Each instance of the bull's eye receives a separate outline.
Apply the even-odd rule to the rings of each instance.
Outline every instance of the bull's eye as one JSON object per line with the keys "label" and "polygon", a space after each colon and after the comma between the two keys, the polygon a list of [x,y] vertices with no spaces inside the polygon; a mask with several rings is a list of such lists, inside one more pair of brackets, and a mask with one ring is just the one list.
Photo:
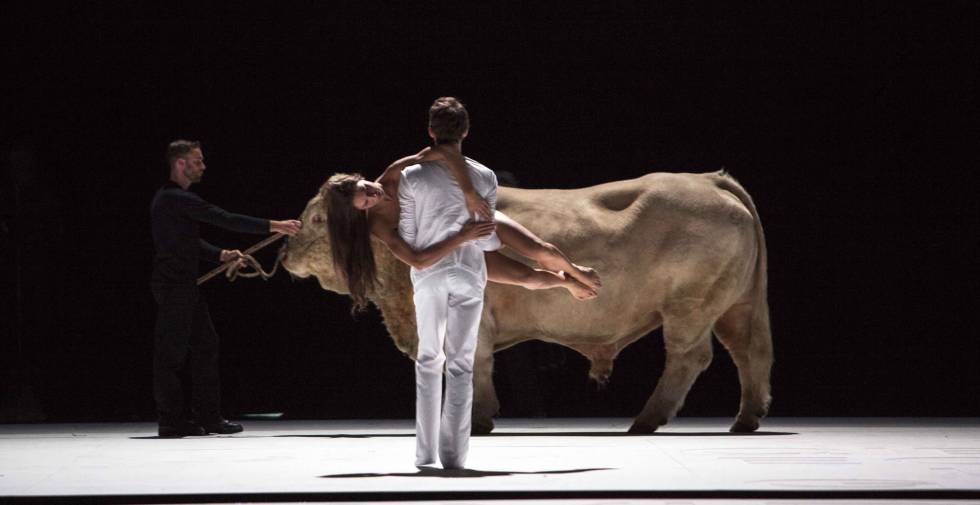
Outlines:
{"label": "bull's eye", "polygon": [[314,215],[312,218],[312,222],[316,224],[321,224],[323,221],[322,217],[319,215]]}

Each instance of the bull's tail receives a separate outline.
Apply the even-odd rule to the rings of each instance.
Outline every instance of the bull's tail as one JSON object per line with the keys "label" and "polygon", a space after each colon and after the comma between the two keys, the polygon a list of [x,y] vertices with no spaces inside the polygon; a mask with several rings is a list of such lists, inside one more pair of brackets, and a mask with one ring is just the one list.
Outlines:
{"label": "bull's tail", "polygon": [[772,341],[767,293],[767,251],[765,238],[760,218],[751,197],[735,179],[722,171],[711,175],[716,186],[734,195],[750,211],[754,222],[757,251],[752,283],[747,294],[748,303],[739,303],[729,309],[715,324],[715,333],[731,354],[739,370],[742,393],[741,407],[736,422],[732,427],[732,431],[752,431],[758,427],[759,418],[766,415],[771,400],[770,391],[770,372],[773,361]]}
{"label": "bull's tail", "polygon": [[722,170],[713,174],[716,186],[731,193],[738,198],[743,205],[747,208],[753,217],[757,246],[757,255],[753,283],[751,289],[753,294],[752,299],[765,308],[764,314],[758,314],[764,317],[768,326],[767,285],[768,281],[767,272],[767,251],[764,233],[759,215],[751,197],[747,192],[734,178]]}

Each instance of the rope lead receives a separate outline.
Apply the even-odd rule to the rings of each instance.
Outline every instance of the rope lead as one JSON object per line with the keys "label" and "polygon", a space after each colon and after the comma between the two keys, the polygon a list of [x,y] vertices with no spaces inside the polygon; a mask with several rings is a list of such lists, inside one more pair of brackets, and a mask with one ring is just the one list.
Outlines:
{"label": "rope lead", "polygon": [[[285,255],[285,245],[281,247],[271,271],[267,272],[261,268],[261,264],[252,255],[252,254],[285,236],[285,234],[277,233],[245,250],[242,258],[227,262],[198,278],[196,282],[199,285],[224,272],[229,281],[233,281],[239,277],[248,278],[261,277],[264,281],[273,276],[276,272],[280,263]],[[254,271],[242,271],[243,268],[250,268]]]}

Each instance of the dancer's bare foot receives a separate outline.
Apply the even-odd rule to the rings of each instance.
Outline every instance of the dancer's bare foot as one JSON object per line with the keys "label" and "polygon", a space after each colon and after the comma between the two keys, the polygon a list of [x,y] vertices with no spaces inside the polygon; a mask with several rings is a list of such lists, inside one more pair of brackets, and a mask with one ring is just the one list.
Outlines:
{"label": "dancer's bare foot", "polygon": [[597,293],[602,284],[601,280],[598,274],[594,269],[577,265],[568,260],[556,247],[550,245],[544,250],[549,251],[544,254],[534,257],[541,267],[552,272],[558,272],[562,271],[590,289]]}
{"label": "dancer's bare foot", "polygon": [[573,269],[569,274],[581,283],[588,287],[592,290],[597,292],[602,285],[602,284],[599,274],[592,268],[582,266],[572,263]]}
{"label": "dancer's bare foot", "polygon": [[574,298],[581,301],[590,300],[596,298],[598,295],[597,291],[590,288],[573,277],[563,272],[558,272],[557,275],[563,278],[566,281],[561,285],[566,288]]}

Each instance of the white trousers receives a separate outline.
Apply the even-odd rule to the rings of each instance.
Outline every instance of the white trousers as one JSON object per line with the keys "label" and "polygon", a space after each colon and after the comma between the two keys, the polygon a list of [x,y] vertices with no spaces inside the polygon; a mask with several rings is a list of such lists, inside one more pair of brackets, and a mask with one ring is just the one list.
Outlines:
{"label": "white trousers", "polygon": [[[473,388],[473,365],[482,310],[485,278],[460,268],[448,268],[441,272],[434,273],[415,286],[414,299],[419,340],[418,353],[416,357],[416,466],[435,464],[437,456],[443,467],[448,469],[463,468],[468,451],[471,425]],[[443,405],[443,373],[445,369],[445,400]]]}

